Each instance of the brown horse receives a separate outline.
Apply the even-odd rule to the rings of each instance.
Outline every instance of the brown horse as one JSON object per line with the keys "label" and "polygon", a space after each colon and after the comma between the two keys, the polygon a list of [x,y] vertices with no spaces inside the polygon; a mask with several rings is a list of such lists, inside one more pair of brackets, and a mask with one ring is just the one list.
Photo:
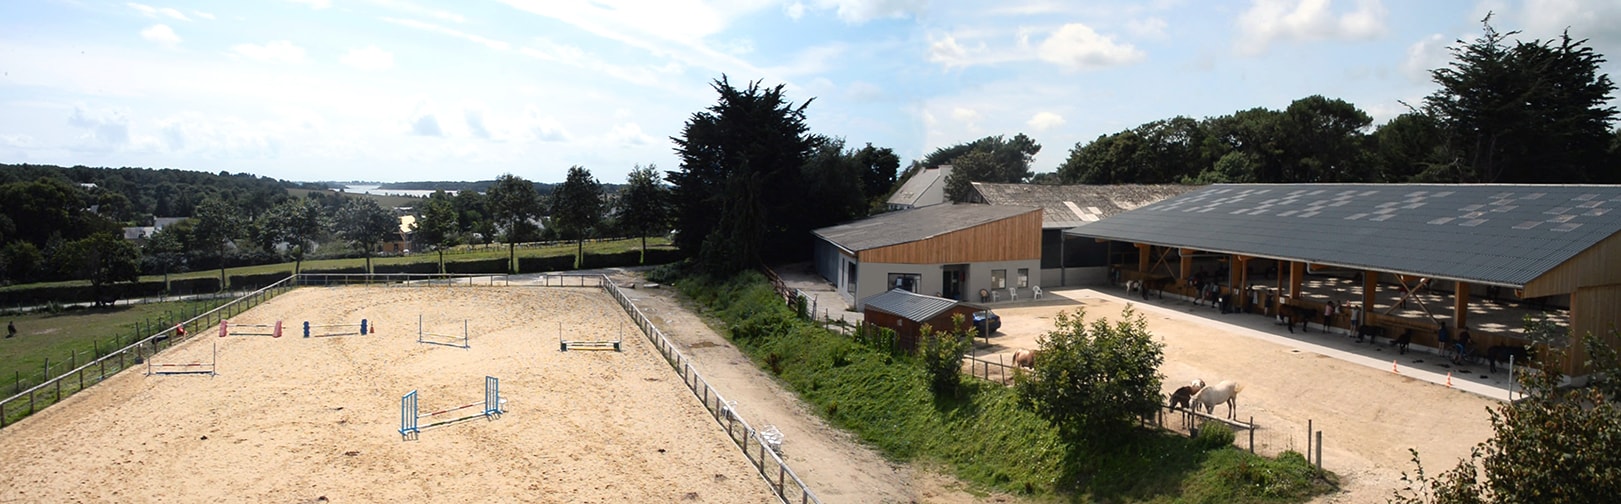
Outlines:
{"label": "brown horse", "polygon": [[1169,407],[1173,409],[1189,409],[1192,397],[1200,391],[1205,385],[1203,381],[1199,379],[1194,379],[1191,385],[1181,387],[1174,391],[1170,398]]}

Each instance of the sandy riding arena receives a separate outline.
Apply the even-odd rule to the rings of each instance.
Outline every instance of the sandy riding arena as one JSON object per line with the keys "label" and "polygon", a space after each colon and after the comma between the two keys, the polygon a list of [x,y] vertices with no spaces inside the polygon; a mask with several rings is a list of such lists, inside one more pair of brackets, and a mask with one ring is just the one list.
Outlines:
{"label": "sandy riding arena", "polygon": [[[284,294],[232,319],[239,324],[285,324],[284,337],[202,335],[156,356],[158,362],[207,362],[218,345],[218,375],[146,376],[136,367],[0,431],[0,502],[329,502],[774,502],[771,490],[609,295],[595,288],[440,287],[303,287]],[[486,375],[499,378],[505,413],[495,420],[479,418],[424,429],[416,440],[404,441],[399,433],[402,395],[417,389],[421,414],[483,401]],[[375,334],[302,338],[302,324],[355,324],[365,318],[378,330]],[[567,340],[612,340],[623,334],[625,351],[558,351],[559,324]],[[459,335],[466,320],[470,349],[417,343],[418,316],[432,333]],[[478,415],[475,407],[448,416]],[[424,426],[444,417],[423,418]]]}

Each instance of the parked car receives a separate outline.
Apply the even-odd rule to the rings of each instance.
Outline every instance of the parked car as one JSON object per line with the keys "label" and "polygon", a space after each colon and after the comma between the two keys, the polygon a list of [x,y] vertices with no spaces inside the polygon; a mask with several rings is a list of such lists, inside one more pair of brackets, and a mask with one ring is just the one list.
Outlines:
{"label": "parked car", "polygon": [[1001,321],[999,315],[988,309],[974,312],[973,317],[974,327],[977,329],[981,337],[987,337],[995,333],[1001,327]]}

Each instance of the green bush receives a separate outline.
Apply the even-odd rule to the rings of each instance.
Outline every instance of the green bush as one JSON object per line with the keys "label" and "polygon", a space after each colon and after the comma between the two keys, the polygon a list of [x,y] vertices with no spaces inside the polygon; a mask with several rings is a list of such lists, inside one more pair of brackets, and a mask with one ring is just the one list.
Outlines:
{"label": "green bush", "polygon": [[1212,450],[1231,446],[1235,439],[1234,431],[1228,425],[1218,422],[1206,422],[1198,428],[1197,436],[1193,439],[1196,445],[1205,450]]}

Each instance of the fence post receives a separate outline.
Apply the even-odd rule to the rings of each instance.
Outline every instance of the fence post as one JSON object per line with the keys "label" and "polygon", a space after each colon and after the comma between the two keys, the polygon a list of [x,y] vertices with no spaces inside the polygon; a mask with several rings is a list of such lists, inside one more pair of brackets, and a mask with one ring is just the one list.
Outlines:
{"label": "fence post", "polygon": [[1254,447],[1254,439],[1255,427],[1253,419],[1253,416],[1249,416],[1249,448],[1252,454],[1256,453],[1255,452]]}
{"label": "fence post", "polygon": [[1316,431],[1316,467],[1320,472],[1322,469],[1322,454],[1323,450],[1322,445],[1322,431]]}
{"label": "fence post", "polygon": [[[72,362],[70,365],[70,369],[78,369],[78,366],[76,364],[76,358],[77,352],[73,351],[71,358]],[[77,373],[78,377],[79,386],[79,390],[84,390],[83,375],[82,370]]]}
{"label": "fence post", "polygon": [[1313,421],[1308,418],[1307,447],[1306,457],[1309,463],[1312,459],[1313,455],[1313,446],[1312,442],[1313,430]]}

